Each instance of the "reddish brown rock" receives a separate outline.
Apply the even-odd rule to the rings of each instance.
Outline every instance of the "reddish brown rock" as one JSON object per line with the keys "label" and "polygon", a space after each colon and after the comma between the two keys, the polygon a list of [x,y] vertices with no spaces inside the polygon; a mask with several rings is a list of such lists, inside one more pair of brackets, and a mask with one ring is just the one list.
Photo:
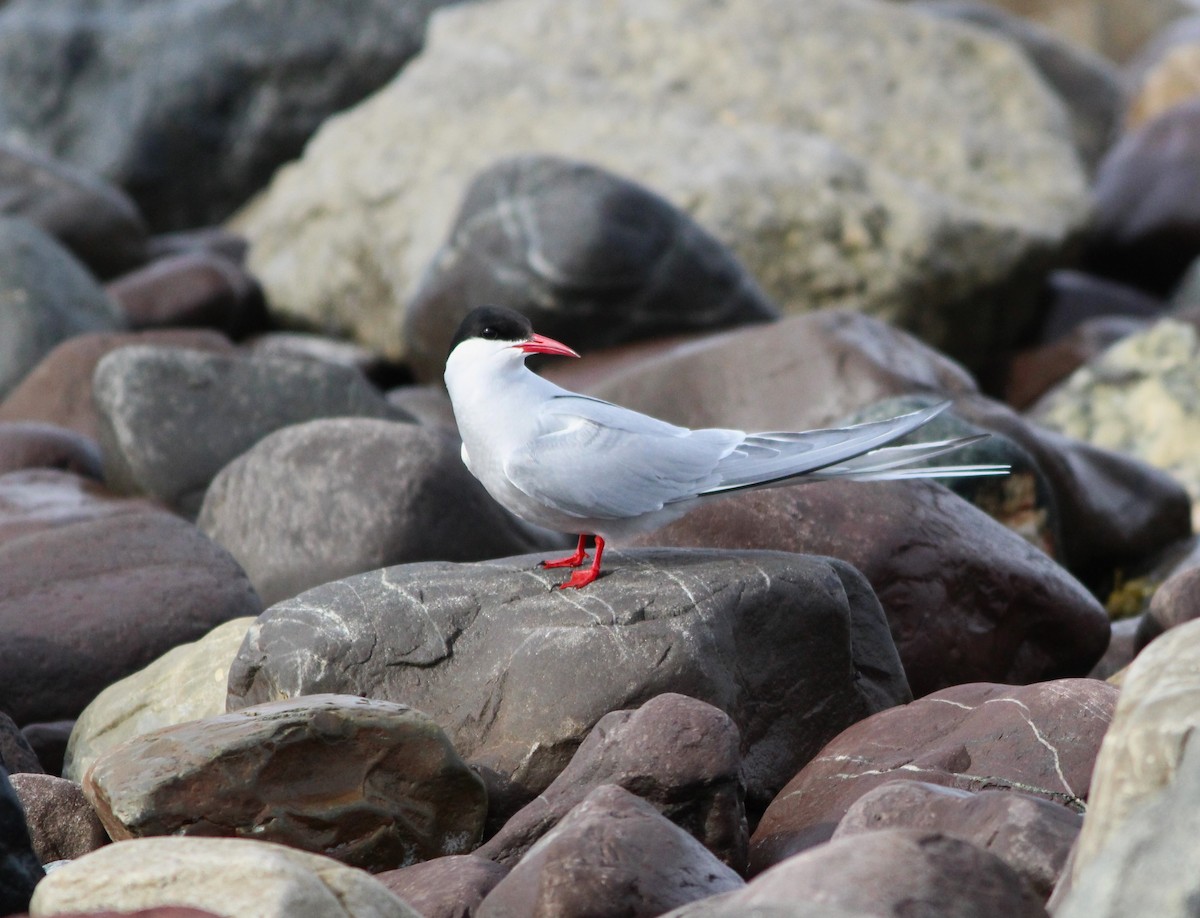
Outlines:
{"label": "reddish brown rock", "polygon": [[1135,652],[1139,651],[1155,638],[1170,629],[1200,617],[1200,565],[1180,569],[1159,586],[1151,599],[1148,611],[1141,619],[1135,637]]}
{"label": "reddish brown rock", "polygon": [[508,868],[481,857],[473,855],[449,855],[398,869],[377,874],[376,878],[425,918],[467,918],[476,914],[480,903],[509,872]]}
{"label": "reddish brown rock", "polygon": [[115,498],[95,484],[61,471],[35,470],[0,475],[0,653],[0,706],[20,724],[75,717],[102,688],[150,663],[172,646],[199,638],[221,622],[260,612],[262,607],[247,578],[228,553],[192,525],[146,501]]}
{"label": "reddish brown rock", "polygon": [[1074,441],[1030,423],[1005,406],[979,394],[974,381],[961,366],[912,337],[880,321],[854,313],[826,311],[788,318],[770,326],[712,335],[633,365],[626,365],[606,381],[589,389],[589,393],[689,427],[729,427],[746,430],[797,430],[839,424],[847,416],[884,399],[901,395],[943,396],[953,401],[953,412],[968,423],[1004,435],[1031,455],[1052,488],[1063,544],[1052,547],[1053,555],[1092,588],[1118,568],[1127,569],[1190,533],[1190,503],[1183,488],[1168,476],[1134,459]]}
{"label": "reddish brown rock", "polygon": [[479,842],[488,803],[481,779],[461,760],[440,728],[430,718],[403,705],[352,696],[321,694],[260,705],[152,731],[108,750],[97,759],[84,777],[83,788],[113,840],[159,835],[226,836],[271,841],[329,856],[348,864],[375,871],[392,869],[433,857],[465,853]]}
{"label": "reddish brown rock", "polygon": [[92,396],[92,379],[96,365],[105,355],[118,348],[134,344],[155,344],[213,351],[232,351],[233,345],[226,337],[214,331],[200,330],[163,330],[138,333],[92,333],[76,336],[54,348],[26,376],[22,381],[0,404],[0,421],[43,421],[73,430],[93,440],[99,438],[99,420]]}
{"label": "reddish brown rock", "polygon": [[940,833],[905,829],[887,829],[859,836],[842,838],[790,858],[750,882],[743,890],[673,912],[664,918],[740,918],[751,915],[774,916],[811,915],[815,918],[912,918],[1046,918],[1047,912],[1023,880],[999,858],[966,842]]}
{"label": "reddish brown rock", "polygon": [[79,785],[72,781],[44,774],[16,774],[11,776],[11,782],[25,811],[34,850],[43,864],[63,859],[74,859],[109,843],[109,837],[90,803]]}
{"label": "reddish brown rock", "polygon": [[826,424],[887,396],[928,392],[950,394],[978,391],[970,374],[957,363],[902,331],[860,313],[826,310],[787,318],[769,325],[710,335],[678,346],[633,365],[619,365],[614,375],[588,390],[591,394],[687,427],[733,427],[746,430],[802,429]]}
{"label": "reddish brown rock", "polygon": [[1098,602],[1061,567],[1020,537],[941,486],[927,482],[844,482],[832,481],[742,494],[699,506],[682,519],[637,538],[634,544],[732,549],[765,548],[838,557],[864,573],[883,606],[915,696],[951,685],[977,681],[1024,682],[1086,673],[1108,646],[1109,620]]}
{"label": "reddish brown rock", "polygon": [[515,814],[476,854],[510,867],[518,862],[536,842],[599,785],[617,785],[648,801],[673,822],[688,831],[724,862],[737,870],[745,869],[748,838],[740,772],[739,731],[728,715],[711,705],[683,695],[669,693],[653,698],[636,711],[615,711],[601,718],[585,739],[566,768],[536,799]]}
{"label": "reddish brown rock", "polygon": [[851,804],[882,783],[900,778],[971,791],[1016,789],[1075,809],[1086,799],[1096,755],[1113,713],[1118,689],[1103,682],[1079,679],[1018,686],[983,684],[959,685],[860,721],[832,741],[784,788],[767,809],[751,840],[751,873],[757,873],[829,838]]}
{"label": "reddish brown rock", "polygon": [[1024,879],[1043,901],[1050,896],[1081,826],[1083,816],[1060,805],[1016,791],[985,790],[975,793],[913,780],[896,780],[880,785],[855,801],[837,826],[834,839],[894,827],[940,832],[968,842],[999,857]]}
{"label": "reddish brown rock", "polygon": [[669,821],[647,802],[612,784],[597,788],[567,814],[486,897],[477,912],[478,918],[517,916],[527,918],[573,915],[649,918],[698,899],[741,888],[744,881],[692,837]]}
{"label": "reddish brown rock", "polygon": [[237,263],[218,254],[195,252],[162,258],[117,279],[107,286],[107,290],[124,311],[133,329],[190,326],[217,328],[233,337],[239,337],[265,326],[267,318],[261,290],[257,282]]}
{"label": "reddish brown rock", "polygon": [[96,441],[68,429],[40,422],[0,422],[0,474],[28,468],[57,468],[100,481],[103,477],[102,460],[99,445]]}
{"label": "reddish brown rock", "polygon": [[1085,320],[1051,343],[1036,346],[1017,352],[1009,362],[1004,391],[1005,401],[1016,410],[1025,410],[1056,384],[1107,349],[1111,344],[1148,327],[1148,320],[1120,316],[1106,316]]}

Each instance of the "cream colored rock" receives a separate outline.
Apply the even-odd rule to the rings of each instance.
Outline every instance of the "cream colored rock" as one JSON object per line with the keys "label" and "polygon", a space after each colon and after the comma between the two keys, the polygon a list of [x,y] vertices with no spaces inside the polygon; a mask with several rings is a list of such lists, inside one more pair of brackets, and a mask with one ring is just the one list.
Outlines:
{"label": "cream colored rock", "polygon": [[1032,410],[1033,417],[1043,425],[1101,447],[1126,453],[1172,474],[1187,490],[1193,501],[1193,526],[1200,528],[1200,395],[1200,335],[1194,325],[1164,318],[1142,333],[1126,337],[1079,370],[1045,396]]}
{"label": "cream colored rock", "polygon": [[36,888],[29,913],[36,918],[79,912],[108,910],[131,911],[169,905],[189,906],[232,918],[419,918],[418,914],[367,873],[328,858],[269,843],[237,839],[159,837],[113,843],[50,873]]}
{"label": "cream colored rock", "polygon": [[105,751],[134,737],[168,726],[224,713],[229,668],[253,619],[248,616],[223,623],[199,641],[176,647],[142,670],[106,688],[85,709],[75,724],[68,745],[64,766],[64,777],[79,782],[94,760]]}
{"label": "cream colored rock", "polygon": [[322,127],[299,161],[280,171],[269,189],[233,220],[250,241],[249,263],[279,314],[320,326],[338,328],[398,358],[404,354],[400,317],[430,259],[444,240],[470,177],[502,156],[534,151],[591,161],[660,192],[732,248],[766,291],[788,312],[841,304],[889,317],[968,362],[1021,324],[1044,265],[1086,218],[1085,182],[1062,105],[1016,47],[979,30],[877,0],[765,0],[752,4],[646,0],[564,4],[554,0],[508,0],[446,7],[432,19],[425,50],[387,88]]}
{"label": "cream colored rock", "polygon": [[1111,724],[1103,740],[1092,778],[1088,807],[1074,857],[1072,876],[1076,881],[1109,840],[1119,833],[1126,820],[1173,781],[1189,737],[1200,727],[1200,620],[1173,628],[1146,647],[1125,672],[1122,690]]}

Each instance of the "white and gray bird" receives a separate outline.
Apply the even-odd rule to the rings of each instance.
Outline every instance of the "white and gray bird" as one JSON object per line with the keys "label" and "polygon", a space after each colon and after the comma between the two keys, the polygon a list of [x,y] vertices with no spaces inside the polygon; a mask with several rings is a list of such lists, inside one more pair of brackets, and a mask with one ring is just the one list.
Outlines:
{"label": "white and gray bird", "polygon": [[583,567],[587,536],[595,537],[595,553],[590,567],[576,571],[560,587],[583,587],[598,578],[605,540],[651,530],[683,515],[697,503],[737,491],[836,478],[875,480],[1005,474],[1009,467],[997,465],[911,466],[981,439],[984,435],[897,446],[887,445],[922,426],[947,407],[948,402],[889,419],[842,428],[789,432],[748,433],[731,429],[689,429],[559,387],[525,367],[525,358],[532,353],[579,357],[569,346],[535,333],[525,316],[507,308],[486,306],[469,312],[456,332],[446,364],[445,380],[462,440],[462,461],[496,501],[525,521],[580,537],[574,556],[541,564],[546,567]]}

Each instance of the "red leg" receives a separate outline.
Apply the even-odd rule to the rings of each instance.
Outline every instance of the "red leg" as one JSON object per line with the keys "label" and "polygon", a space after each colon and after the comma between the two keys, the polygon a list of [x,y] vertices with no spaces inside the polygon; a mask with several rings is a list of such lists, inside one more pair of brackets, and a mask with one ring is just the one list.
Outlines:
{"label": "red leg", "polygon": [[599,577],[601,560],[605,544],[603,538],[597,535],[595,539],[595,554],[591,566],[586,570],[578,570],[573,572],[569,580],[560,585],[559,589],[572,588],[581,588],[595,581]]}
{"label": "red leg", "polygon": [[581,566],[587,557],[585,549],[586,535],[579,535],[576,552],[571,556],[562,559],[541,561],[538,565],[544,568],[550,568],[569,567],[573,568]]}

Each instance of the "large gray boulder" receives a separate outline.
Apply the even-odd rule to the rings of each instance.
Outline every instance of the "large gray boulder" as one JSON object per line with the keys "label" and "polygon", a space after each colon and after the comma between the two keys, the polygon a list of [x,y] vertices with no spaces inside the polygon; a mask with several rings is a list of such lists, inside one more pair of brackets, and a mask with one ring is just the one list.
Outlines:
{"label": "large gray boulder", "polygon": [[526,800],[544,790],[565,766],[590,729],[610,711],[632,708],[667,691],[707,701],[729,714],[740,729],[748,798],[762,806],[821,746],[848,725],[910,697],[880,604],[859,572],[840,561],[774,552],[612,551],[605,577],[583,591],[553,589],[560,578],[541,571],[532,555],[477,565],[422,563],[390,568],[320,586],[267,610],[251,628],[229,674],[229,709],[284,697],[333,691],[402,702],[428,714],[446,731],[458,752]]}
{"label": "large gray boulder", "polygon": [[563,5],[555,0],[512,0],[448,7],[433,18],[425,51],[388,87],[318,131],[299,162],[278,172],[269,190],[234,219],[251,240],[249,263],[281,316],[341,329],[398,357],[407,350],[397,319],[448,231],[470,177],[505,156],[532,151],[590,161],[659,192],[732,248],[769,296],[788,312],[838,305],[865,309],[896,321],[974,363],[1014,336],[1031,316],[1035,284],[1086,216],[1085,182],[1063,106],[1016,47],[968,27],[874,0],[819,0],[697,5],[683,0],[631,0]]}
{"label": "large gray boulder", "polygon": [[355,102],[393,76],[420,49],[428,13],[447,0],[366,0],[334,5],[318,0],[276,0],[270,3],[114,0],[11,0],[0,8],[0,132],[111,180],[131,193],[151,223],[160,229],[202,225],[222,218],[260,187],[278,165],[297,155],[310,134],[326,117]]}
{"label": "large gray boulder", "polygon": [[291,597],[313,586],[377,568],[416,561],[439,560],[462,561],[481,560],[560,546],[559,536],[532,528],[500,507],[461,463],[459,440],[448,432],[419,425],[369,418],[331,418],[289,426],[268,436],[224,468],[209,487],[198,518],[200,528],[237,558],[266,605]]}

